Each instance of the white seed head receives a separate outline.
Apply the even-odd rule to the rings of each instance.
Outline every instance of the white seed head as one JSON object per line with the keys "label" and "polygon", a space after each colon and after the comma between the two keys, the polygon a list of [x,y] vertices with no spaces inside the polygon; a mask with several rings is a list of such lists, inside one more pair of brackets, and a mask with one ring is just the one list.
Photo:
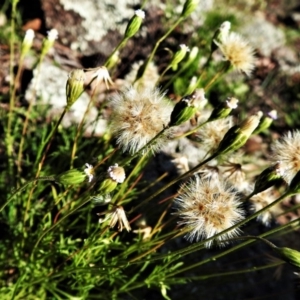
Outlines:
{"label": "white seed head", "polygon": [[[223,181],[217,180],[205,180],[198,178],[194,180],[190,180],[186,185],[182,187],[182,190],[175,202],[177,206],[177,214],[180,218],[179,224],[185,226],[188,232],[186,236],[190,241],[210,238],[224,230],[229,228],[243,219],[244,213],[236,196],[236,192]],[[223,244],[225,240],[236,236],[240,231],[236,228],[218,237],[215,241]],[[212,245],[212,241],[206,243],[207,248]]]}
{"label": "white seed head", "polygon": [[[116,94],[112,101],[113,110],[111,128],[113,133],[117,138],[117,143],[122,147],[123,151],[129,151],[131,155],[135,153],[156,136],[169,123],[172,107],[164,98],[164,94],[161,94],[158,89],[136,89],[132,87],[125,91],[126,92]],[[164,134],[152,144],[145,150],[157,151],[168,137]],[[170,134],[169,130],[166,134]]]}
{"label": "white seed head", "polygon": [[281,169],[284,170],[284,178],[289,184],[293,178],[298,172],[300,169],[300,133],[299,129],[294,131],[290,131],[286,134],[279,140],[276,141],[272,146],[273,155],[272,159],[274,163],[280,162]]}
{"label": "white seed head", "polygon": [[249,45],[247,41],[238,34],[234,32],[227,33],[229,34],[222,35],[221,41],[213,40],[218,46],[224,56],[225,61],[229,61],[233,68],[248,75],[253,71],[255,64],[254,49]]}

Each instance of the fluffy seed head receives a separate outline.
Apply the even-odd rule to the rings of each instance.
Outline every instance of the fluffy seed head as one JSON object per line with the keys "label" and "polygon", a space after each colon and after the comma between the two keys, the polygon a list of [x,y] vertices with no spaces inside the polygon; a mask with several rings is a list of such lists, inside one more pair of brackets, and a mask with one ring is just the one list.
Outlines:
{"label": "fluffy seed head", "polygon": [[[131,155],[135,153],[144,146],[160,132],[169,122],[172,108],[170,104],[164,99],[164,95],[157,89],[141,89],[137,90],[132,87],[123,93],[116,94],[112,101],[113,109],[111,129],[113,133],[117,138],[117,143],[122,147],[123,151],[129,151]],[[163,141],[167,139],[167,135],[163,134],[149,146],[150,150],[154,152],[158,150],[162,145]],[[165,132],[170,135],[170,130]]]}
{"label": "fluffy seed head", "polygon": [[197,136],[200,140],[202,145],[210,152],[214,152],[218,147],[225,134],[233,125],[233,121],[231,116],[228,117],[223,119],[218,119],[214,121],[210,122],[205,125],[197,132]]}
{"label": "fluffy seed head", "polygon": [[291,131],[282,137],[282,139],[278,140],[272,145],[273,155],[272,159],[276,164],[279,160],[282,167],[285,171],[283,178],[288,182],[286,183],[290,183],[293,178],[297,173],[300,169],[300,133],[299,129],[294,131]]}
{"label": "fluffy seed head", "polygon": [[218,46],[224,56],[225,60],[230,62],[234,69],[239,70],[237,71],[243,72],[247,75],[251,75],[250,74],[254,68],[254,64],[255,60],[254,55],[254,49],[238,34],[234,32],[232,32],[223,35],[221,41],[214,41]]}
{"label": "fluffy seed head", "polygon": [[[252,204],[252,209],[255,213],[268,205],[273,202],[276,198],[274,194],[274,192],[272,188],[271,188],[264,191],[253,196],[250,200]],[[269,225],[272,219],[273,213],[276,214],[277,211],[278,213],[278,206],[276,207],[272,207],[266,211],[265,211],[259,215],[257,219],[262,223],[267,226]]]}
{"label": "fluffy seed head", "polygon": [[[198,178],[192,180],[183,187],[180,195],[175,201],[177,206],[178,214],[181,219],[178,224],[186,226],[188,232],[186,236],[190,241],[194,240],[207,239],[232,226],[243,219],[243,212],[239,205],[236,195],[236,192],[223,181],[213,180],[205,180]],[[224,243],[225,240],[236,236],[240,230],[236,229],[232,229],[232,230],[220,236],[215,239],[216,242]],[[207,248],[212,245],[212,241],[206,243]]]}

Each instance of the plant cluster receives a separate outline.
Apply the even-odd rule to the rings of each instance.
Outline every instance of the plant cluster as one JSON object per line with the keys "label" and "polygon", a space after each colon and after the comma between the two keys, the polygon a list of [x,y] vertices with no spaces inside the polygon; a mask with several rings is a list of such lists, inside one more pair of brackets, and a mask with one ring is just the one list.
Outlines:
{"label": "plant cluster", "polygon": [[[115,88],[113,73],[119,63],[119,55],[129,40],[137,34],[146,15],[142,8],[136,11],[129,23],[122,39],[103,65],[92,69],[78,69],[71,71],[66,81],[66,101],[64,111],[50,122],[44,122],[47,111],[42,112],[43,122],[38,121],[39,108],[32,99],[26,108],[19,105],[18,83],[25,58],[31,50],[35,32],[27,31],[19,51],[18,72],[14,73],[14,40],[15,14],[11,21],[11,74],[9,97],[6,113],[0,122],[3,128],[1,152],[5,151],[1,179],[1,283],[0,294],[2,299],[144,299],[146,289],[157,289],[164,299],[171,299],[172,286],[206,278],[194,275],[203,266],[256,242],[263,243],[281,260],[237,271],[246,272],[275,267],[286,262],[300,269],[300,252],[293,248],[277,246],[268,239],[299,229],[299,217],[286,224],[268,227],[279,214],[285,214],[280,205],[284,199],[289,199],[300,192],[300,132],[294,129],[270,144],[268,156],[254,152],[245,154],[244,146],[258,134],[268,135],[270,126],[276,118],[276,111],[265,113],[259,111],[239,121],[231,115],[239,102],[235,95],[226,98],[218,105],[211,107],[206,95],[225,74],[235,71],[249,76],[256,66],[254,50],[243,37],[231,30],[229,21],[223,22],[211,37],[209,50],[205,60],[189,78],[184,92],[175,103],[169,98],[168,91],[177,80],[185,76],[191,65],[199,62],[197,46],[178,45],[167,66],[159,72],[155,65],[155,56],[162,42],[194,12],[199,0],[186,0],[179,15],[155,44],[148,58],[136,64],[120,89],[107,95],[105,103],[111,110],[107,132],[101,137],[84,137],[84,132],[87,115],[97,96],[99,85],[104,83],[107,90]],[[149,164],[168,143],[182,140],[193,144],[202,158],[194,165],[189,164],[188,158],[178,152],[175,160],[176,172],[164,173],[154,179],[147,172]],[[75,126],[61,129],[61,122],[73,105],[89,88],[92,94],[83,119]],[[53,28],[44,39],[35,69],[39,72],[43,61],[55,43],[59,33]],[[250,227],[261,222],[264,226],[263,233],[252,235]],[[12,2],[14,15],[18,0]],[[189,260],[192,253],[198,260]]]}

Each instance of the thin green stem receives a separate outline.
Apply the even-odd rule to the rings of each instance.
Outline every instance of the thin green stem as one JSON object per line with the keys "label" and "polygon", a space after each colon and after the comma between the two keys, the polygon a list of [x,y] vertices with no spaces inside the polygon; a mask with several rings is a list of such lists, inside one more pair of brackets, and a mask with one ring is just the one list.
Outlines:
{"label": "thin green stem", "polygon": [[148,148],[162,135],[163,135],[166,130],[170,128],[169,127],[165,127],[152,139],[147,143],[133,155],[132,156],[125,159],[119,164],[123,166],[124,166],[129,164],[133,159],[139,156],[144,153],[144,151]]}
{"label": "thin green stem", "polygon": [[11,33],[10,40],[10,97],[9,106],[8,119],[5,140],[6,144],[8,161],[9,171],[10,174],[13,174],[13,147],[14,139],[12,133],[12,126],[14,114],[15,102],[15,98],[14,91],[16,83],[14,77],[14,59],[15,55],[14,51],[15,41],[15,30],[16,8],[19,0],[13,0],[12,2],[11,25],[10,29]]}
{"label": "thin green stem", "polygon": [[179,136],[175,137],[175,139],[179,139],[187,136],[190,135],[198,130],[209,122],[208,120],[204,122],[197,126],[191,130]]}
{"label": "thin green stem", "polygon": [[123,38],[117,46],[109,56],[106,61],[104,65],[106,68],[110,68],[111,66],[112,60],[115,54],[121,49],[125,46],[128,40],[128,38]]}
{"label": "thin green stem", "polygon": [[89,202],[90,202],[92,198],[89,196],[87,196],[85,200],[79,205],[71,211],[69,212],[60,219],[54,224],[42,233],[42,234],[37,241],[33,247],[31,254],[31,258],[33,258],[33,255],[37,247],[45,236],[47,234],[56,227],[63,221],[67,218],[72,214],[78,210]]}
{"label": "thin green stem", "polygon": [[29,122],[30,114],[34,103],[34,99],[36,94],[37,84],[38,86],[38,80],[41,69],[41,64],[44,58],[44,56],[41,56],[37,67],[37,71],[36,80],[33,89],[33,95],[31,99],[30,100],[29,105],[26,112],[26,116],[24,122],[21,137],[20,144],[19,148],[17,162],[18,172],[19,176],[21,172],[22,162],[23,147],[25,142],[26,133]]}
{"label": "thin green stem", "polygon": [[27,182],[21,187],[14,191],[13,193],[8,199],[5,203],[0,209],[0,212],[11,202],[16,195],[22,191],[31,183],[38,181],[54,181],[56,180],[54,176],[45,176],[41,177],[35,178]]}
{"label": "thin green stem", "polygon": [[171,33],[184,19],[183,17],[179,17],[178,19],[169,29],[161,38],[159,38],[154,47],[150,55],[142,68],[142,72],[139,74],[138,75],[135,80],[134,83],[138,80],[143,77],[144,74],[146,69],[148,68],[149,64],[153,59],[156,52],[162,41],[164,41]]}
{"label": "thin green stem", "polygon": [[[186,267],[182,269],[176,271],[168,275],[168,277],[172,277],[178,274],[195,268],[210,262],[217,260],[217,259],[227,255],[250,244],[254,242],[254,239],[252,239],[240,244],[230,248],[217,255],[215,255],[209,258]],[[254,238],[259,239],[268,236],[287,227],[291,226],[294,222],[299,222],[299,218],[287,224],[274,229],[262,234]]]}
{"label": "thin green stem", "polygon": [[151,200],[164,191],[179,181],[186,178],[198,170],[205,164],[211,160],[218,156],[218,153],[215,153],[203,161],[187,172],[179,176],[165,185],[150,196],[138,205],[133,208],[131,212],[136,210],[136,209],[140,207]]}

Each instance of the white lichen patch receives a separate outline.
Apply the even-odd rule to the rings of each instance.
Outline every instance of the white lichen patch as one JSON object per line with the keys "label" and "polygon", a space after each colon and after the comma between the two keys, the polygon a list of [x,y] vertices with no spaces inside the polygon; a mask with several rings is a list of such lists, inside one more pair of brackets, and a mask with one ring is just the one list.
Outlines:
{"label": "white lichen patch", "polygon": [[[48,106],[47,117],[58,118],[66,105],[66,81],[68,77],[68,72],[61,69],[48,62],[43,62],[41,66],[40,72],[37,79],[37,69],[35,69],[33,78],[25,95],[25,99],[28,101],[34,100],[36,105],[44,105],[46,110]],[[74,124],[79,124],[84,114],[89,102],[89,98],[88,94],[84,92],[76,102],[71,107],[62,120],[62,124],[64,127],[68,127]],[[93,134],[99,136],[105,132],[107,124],[105,120],[97,118],[98,112],[96,108],[92,106],[86,118],[86,124],[84,134],[87,135]]]}
{"label": "white lichen patch", "polygon": [[65,10],[71,10],[79,14],[83,19],[82,25],[87,33],[83,36],[79,36],[78,46],[83,50],[82,48],[89,46],[86,42],[82,45],[80,40],[85,41],[99,41],[107,34],[108,30],[118,30],[121,34],[124,33],[127,24],[126,20],[129,20],[134,14],[134,10],[132,7],[136,4],[136,0],[129,0],[125,1],[121,0],[105,0],[107,1],[89,0],[85,1],[79,0],[60,0],[60,2],[63,6]]}

